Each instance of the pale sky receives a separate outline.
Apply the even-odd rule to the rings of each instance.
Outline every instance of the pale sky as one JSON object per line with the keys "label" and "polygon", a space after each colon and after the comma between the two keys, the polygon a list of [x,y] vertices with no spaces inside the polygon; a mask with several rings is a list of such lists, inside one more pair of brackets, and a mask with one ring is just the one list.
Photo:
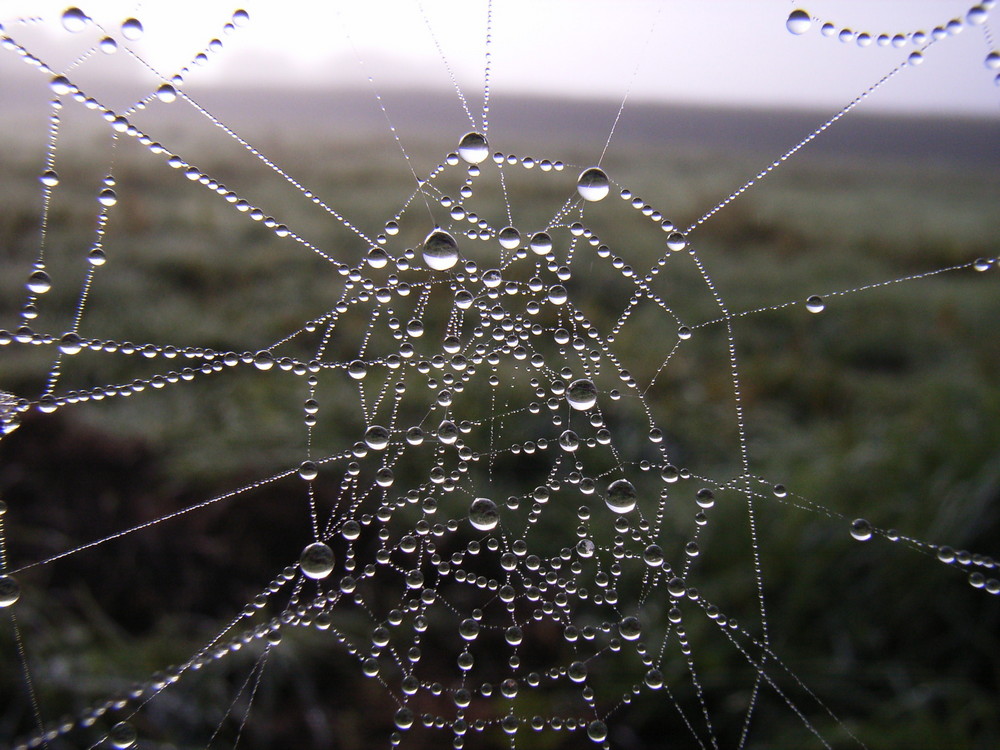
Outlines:
{"label": "pale sky", "polygon": [[[495,94],[527,93],[620,99],[629,89],[632,100],[840,108],[906,58],[917,47],[861,47],[821,35],[819,20],[802,36],[790,34],[784,25],[790,11],[801,6],[817,19],[873,35],[928,31],[955,18],[964,19],[971,0],[508,0],[494,0],[491,84]],[[142,38],[129,44],[162,73],[174,72],[186,64],[212,37],[222,38],[224,49],[186,77],[190,84],[301,86],[318,90],[336,86],[365,86],[369,74],[380,88],[421,85],[442,93],[453,89],[444,58],[470,101],[482,101],[486,0],[371,0],[344,2],[333,0],[177,0],[161,1],[77,0],[83,11],[120,40],[120,21],[135,15],[146,28]],[[867,109],[1000,114],[1000,88],[984,61],[989,50],[982,28],[964,23],[965,28],[930,47],[921,66],[904,71],[865,104]],[[103,35],[93,26],[73,36],[57,23],[66,2],[7,0],[0,5],[0,15],[10,34],[37,33],[40,26],[12,23],[20,14],[43,17],[63,44],[71,37],[94,41]],[[238,6],[250,12],[250,23],[225,36],[221,31]]]}

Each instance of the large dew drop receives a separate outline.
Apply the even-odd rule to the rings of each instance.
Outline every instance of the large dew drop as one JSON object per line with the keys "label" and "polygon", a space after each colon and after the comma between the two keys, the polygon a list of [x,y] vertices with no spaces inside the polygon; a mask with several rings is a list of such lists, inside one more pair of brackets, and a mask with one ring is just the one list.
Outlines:
{"label": "large dew drop", "polygon": [[457,241],[448,233],[439,229],[435,229],[425,239],[423,247],[423,259],[427,266],[433,270],[444,271],[452,268],[458,262],[459,256]]}
{"label": "large dew drop", "polygon": [[786,22],[786,26],[789,32],[796,35],[800,35],[806,33],[810,28],[812,24],[811,18],[806,10],[796,9],[791,12]]}
{"label": "large dew drop", "polygon": [[566,399],[571,408],[582,411],[592,408],[596,404],[597,398],[597,391],[596,387],[592,381],[588,379],[579,379],[571,382],[566,391]]}
{"label": "large dew drop", "polygon": [[494,502],[486,498],[476,498],[470,506],[469,516],[470,522],[473,527],[480,531],[491,531],[497,526],[499,518],[496,506]]}
{"label": "large dew drop", "polygon": [[328,577],[333,570],[335,562],[334,554],[330,547],[323,543],[317,542],[305,547],[300,558],[300,567],[306,576],[313,579],[322,579]]}
{"label": "large dew drop", "polygon": [[462,137],[458,149],[459,156],[465,161],[471,164],[478,164],[484,161],[489,155],[489,145],[485,136],[476,132],[470,132]]}
{"label": "large dew drop", "polygon": [[637,494],[635,488],[628,480],[620,479],[610,484],[607,491],[606,502],[607,506],[613,511],[620,514],[628,513],[634,509],[636,504]]}
{"label": "large dew drop", "polygon": [[609,194],[610,188],[610,182],[606,173],[601,169],[597,167],[592,167],[583,171],[579,176],[577,182],[577,191],[582,198],[587,201],[594,202],[602,200]]}

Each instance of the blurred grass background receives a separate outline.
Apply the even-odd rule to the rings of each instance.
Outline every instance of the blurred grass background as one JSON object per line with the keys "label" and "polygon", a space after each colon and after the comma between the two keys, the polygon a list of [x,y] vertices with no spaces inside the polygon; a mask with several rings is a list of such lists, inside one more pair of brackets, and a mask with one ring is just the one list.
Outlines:
{"label": "blurred grass background", "polygon": [[[992,748],[1000,746],[1000,605],[930,556],[878,538],[864,545],[849,538],[848,519],[858,516],[916,538],[991,554],[1000,540],[1000,306],[995,265],[986,275],[967,270],[836,298],[817,317],[798,305],[733,321],[753,472],[845,517],[808,513],[766,497],[755,504],[773,649],[869,748]],[[10,507],[5,526],[12,568],[33,562],[299,464],[305,451],[301,382],[275,372],[231,371],[195,382],[26,417],[21,428],[0,443],[0,494]],[[46,721],[77,714],[94,701],[185,659],[297,555],[308,528],[299,485],[283,481],[19,576],[24,590],[17,612]],[[691,239],[730,312],[750,310],[995,255],[1000,182],[991,167],[817,157],[802,153],[697,230]],[[107,339],[254,352],[330,309],[344,285],[327,263],[238,214],[127,140],[117,145],[115,173],[119,197],[80,334]],[[241,746],[362,748],[386,741],[393,703],[324,632],[292,632],[271,654]],[[738,472],[724,327],[698,329],[691,345],[662,371],[648,401],[676,454],[703,475],[727,478]],[[362,139],[283,136],[254,145],[372,236],[412,192],[412,182],[393,149]],[[639,143],[613,149],[604,165],[612,178],[686,226],[763,165],[747,150],[654,150]],[[58,335],[68,326],[93,236],[96,186],[107,164],[84,145],[58,152],[61,180],[49,217],[47,260],[54,282],[35,328]],[[260,653],[250,646],[168,689],[135,719],[145,742],[202,748]],[[365,247],[243,152],[191,142],[184,158],[340,259],[357,259]],[[0,151],[4,210],[0,214],[0,326],[13,327],[39,233],[38,159],[7,147]],[[735,746],[754,674],[740,654],[706,620],[687,619],[706,700],[724,746]],[[750,624],[757,602],[745,515],[728,509],[710,524],[699,565],[705,593]],[[610,720],[613,748],[689,747],[695,743],[674,713],[655,700],[638,700]],[[642,383],[652,376],[676,338],[676,320],[644,305],[614,347]],[[599,205],[587,222],[636,268],[647,269],[662,251],[662,233]],[[629,292],[626,280],[595,263],[571,282],[572,297],[602,331],[615,321]],[[569,192],[575,170],[554,181],[516,170],[509,179],[518,226],[542,225]],[[163,362],[85,353],[65,362],[64,389],[124,382],[156,372]],[[747,748],[797,748],[817,744],[778,696],[764,689]],[[689,326],[719,315],[696,275],[674,259],[653,287]],[[31,397],[41,392],[53,350],[12,345],[0,349],[0,389]],[[356,397],[324,382],[324,405],[314,441],[332,453],[357,439]],[[0,737],[19,736],[34,725],[20,669],[9,655],[0,666]],[[341,322],[331,356],[345,359],[368,322],[360,315]],[[580,733],[520,733],[519,747],[578,747]],[[689,707],[695,698],[681,661],[664,668],[675,697]],[[408,144],[415,163],[430,167],[453,145],[428,140]],[[516,461],[496,478],[497,497],[525,492]],[[817,727],[834,748],[855,746],[843,729],[820,717]],[[635,670],[601,673],[602,694],[619,695]],[[440,747],[442,734],[414,729],[403,744],[410,748]],[[587,156],[571,143],[542,155],[586,166]],[[547,507],[552,527],[573,528],[575,507]],[[643,436],[623,432],[627,450],[643,456]],[[320,476],[317,495],[331,498],[338,482]],[[348,609],[336,627],[365,632]],[[493,729],[469,741],[509,742]],[[220,737],[232,741],[239,721],[228,720]],[[4,654],[15,654],[9,627],[2,632]],[[540,651],[566,647],[539,635]],[[422,665],[433,672],[436,658],[429,645]]]}

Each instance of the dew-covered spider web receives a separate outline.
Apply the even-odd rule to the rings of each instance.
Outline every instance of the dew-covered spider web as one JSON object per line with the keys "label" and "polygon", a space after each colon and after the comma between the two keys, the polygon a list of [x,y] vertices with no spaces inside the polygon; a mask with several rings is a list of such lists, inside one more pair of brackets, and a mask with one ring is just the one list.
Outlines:
{"label": "dew-covered spider web", "polygon": [[[650,51],[683,35],[711,45],[711,29],[672,28],[667,5],[647,4],[632,49],[610,51],[581,38],[575,54],[626,57],[618,100],[591,106],[547,98],[518,99],[499,85],[520,4],[478,2],[462,6],[476,59],[465,59],[434,0],[412,1],[411,43],[434,50],[438,90],[409,92],[357,45],[349,7],[327,31],[356,87],[303,93],[316,115],[264,87],[198,84],[258,21],[254,7],[163,13],[159,3],[108,4],[2,17],[0,291],[0,735],[6,748],[402,747],[511,748],[993,747],[1000,737],[1000,582],[994,557],[1000,532],[1000,356],[997,341],[997,53],[991,3],[940,2],[936,18],[911,20],[902,4],[890,28],[834,16],[838,4],[759,3],[759,20],[806,60],[815,50],[877,61],[879,74],[851,80],[852,96],[820,115],[790,112],[709,148],[654,136],[679,116],[636,100]],[[869,100],[942,76],[941,59],[982,85],[993,119],[936,121],[912,137],[899,119],[863,120]],[[146,47],[184,27],[204,29],[202,44],[163,69]],[[580,3],[596,40],[615,3]],[[864,158],[821,149],[858,118],[849,146]],[[879,152],[909,137],[917,156]],[[728,119],[761,115],[714,113],[700,136]],[[747,38],[745,56],[768,40]]]}

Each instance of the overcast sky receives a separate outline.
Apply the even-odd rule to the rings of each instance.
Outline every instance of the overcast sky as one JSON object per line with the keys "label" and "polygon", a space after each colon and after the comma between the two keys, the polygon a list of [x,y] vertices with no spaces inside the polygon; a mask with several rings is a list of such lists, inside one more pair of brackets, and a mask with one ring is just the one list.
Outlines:
{"label": "overcast sky", "polygon": [[[492,82],[495,94],[532,93],[621,98],[629,88],[634,100],[840,108],[904,59],[915,47],[861,47],[821,35],[819,20],[802,36],[790,34],[784,25],[790,11],[801,6],[818,19],[874,35],[926,30],[966,16],[970,0],[670,0],[494,0]],[[190,83],[299,86],[318,89],[343,85],[363,86],[370,74],[379,87],[424,85],[441,92],[452,88],[444,57],[470,100],[482,100],[487,3],[474,0],[368,0],[347,2],[306,0],[248,0],[244,3],[213,0],[181,0],[133,2],[79,0],[80,7],[107,31],[119,36],[121,19],[135,15],[145,26],[144,38],[128,43],[162,73],[177,71],[215,35],[223,40],[225,49],[186,77]],[[867,109],[1000,114],[1000,90],[985,63],[988,48],[982,28],[965,24],[964,30],[930,47],[921,66],[905,71],[865,103]],[[24,26],[10,20],[21,14],[57,20],[66,2],[3,0],[0,11],[10,34],[43,34],[49,23]],[[221,28],[238,6],[250,12],[250,23],[223,37]],[[58,38],[96,41],[103,33],[92,27],[72,36],[55,23]]]}

